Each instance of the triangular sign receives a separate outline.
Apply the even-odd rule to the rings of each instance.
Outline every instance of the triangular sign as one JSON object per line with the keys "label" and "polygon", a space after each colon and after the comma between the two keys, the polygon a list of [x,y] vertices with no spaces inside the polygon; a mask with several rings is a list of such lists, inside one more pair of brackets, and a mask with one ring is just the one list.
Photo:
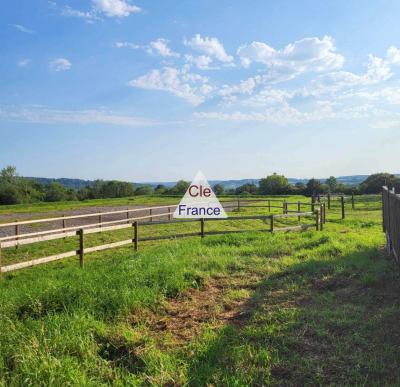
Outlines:
{"label": "triangular sign", "polygon": [[174,218],[227,218],[225,211],[212,189],[204,175],[200,170],[196,175],[176,209],[173,215]]}

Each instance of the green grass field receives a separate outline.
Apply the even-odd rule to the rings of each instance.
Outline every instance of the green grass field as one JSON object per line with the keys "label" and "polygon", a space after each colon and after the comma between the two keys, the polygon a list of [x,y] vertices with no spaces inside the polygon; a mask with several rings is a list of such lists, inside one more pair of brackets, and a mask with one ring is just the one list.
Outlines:
{"label": "green grass field", "polygon": [[[348,210],[346,219],[342,221],[337,203],[329,213],[323,232],[310,231],[270,234],[251,230],[268,226],[261,221],[217,222],[206,224],[207,230],[247,228],[247,233],[143,243],[137,253],[130,247],[87,255],[84,270],[80,269],[76,258],[5,274],[0,281],[0,385],[80,385],[123,385],[260,386],[265,385],[292,386],[307,385],[400,385],[400,279],[398,268],[385,256],[379,197],[363,197],[357,199],[355,211]],[[3,264],[43,256],[76,248],[76,238],[3,250]],[[88,246],[126,238],[133,234],[130,229],[88,236]],[[197,230],[198,223],[191,225],[151,226],[143,230],[143,235]],[[267,213],[265,209],[243,208],[240,215]]]}

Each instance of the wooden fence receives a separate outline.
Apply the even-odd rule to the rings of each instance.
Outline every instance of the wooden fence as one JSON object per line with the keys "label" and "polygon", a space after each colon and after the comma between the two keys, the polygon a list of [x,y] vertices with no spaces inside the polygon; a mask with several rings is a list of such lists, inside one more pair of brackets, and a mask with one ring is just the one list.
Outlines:
{"label": "wooden fence", "polygon": [[341,214],[341,218],[345,220],[346,214],[346,210],[345,203],[350,200],[352,210],[355,210],[355,196],[353,192],[351,195],[346,197],[344,194],[333,194],[327,193],[329,194],[314,195],[310,198],[314,202],[322,203],[326,203],[329,211],[331,208],[332,203],[336,200],[340,201]]}
{"label": "wooden fence", "polygon": [[382,193],[383,225],[383,230],[386,235],[386,243],[387,249],[389,254],[394,257],[397,262],[400,262],[400,195],[395,193],[395,190],[390,191],[387,187],[383,187]]}
{"label": "wooden fence", "polygon": [[[173,213],[177,205],[170,205],[147,207],[103,212],[89,213],[85,214],[56,217],[25,220],[18,220],[8,223],[0,223],[0,229],[9,229],[10,233],[4,237],[0,237],[0,241],[18,240],[22,237],[30,236],[35,237],[53,232],[54,233],[62,231],[66,233],[71,233],[81,228],[93,228],[96,224],[100,227],[108,226],[118,223],[129,223],[136,219],[149,219],[150,221],[154,218],[164,217],[171,221]],[[295,212],[301,212],[304,207],[313,211],[322,203],[289,202],[279,199],[236,199],[238,200],[220,201],[224,208],[230,210],[235,209],[239,212],[242,207],[250,206],[260,208],[268,208],[269,212],[274,208],[282,209],[282,213]],[[42,224],[45,226],[51,224],[55,224],[55,229],[51,230],[46,230],[29,233],[22,233],[20,228],[35,225],[36,228]],[[69,225],[69,223],[78,220],[86,220],[94,218],[94,222],[81,225]],[[116,220],[104,221],[105,216],[120,215],[121,219]],[[143,212],[147,215],[131,217],[134,215],[139,212]],[[265,205],[256,205],[260,202],[265,202]],[[159,214],[155,211],[166,211]],[[325,215],[325,208],[323,208],[324,213]],[[291,210],[288,209],[291,205]]]}
{"label": "wooden fence", "polygon": [[[254,201],[239,202],[229,205],[239,211],[242,205],[253,207],[282,208],[282,214],[261,215],[253,216],[235,216],[224,219],[211,218],[207,219],[195,219],[173,220],[171,211],[176,205],[154,207],[138,209],[138,211],[149,210],[149,215],[133,218],[129,217],[119,220],[76,226],[22,234],[18,233],[0,239],[0,274],[57,260],[78,255],[81,267],[84,265],[84,254],[132,244],[137,251],[140,242],[154,240],[199,236],[203,238],[208,235],[245,232],[250,230],[205,231],[205,224],[209,222],[222,221],[261,220],[269,223],[269,227],[254,231],[274,232],[280,231],[304,230],[312,227],[321,231],[326,220],[324,205],[318,205],[314,203],[284,202],[277,205],[271,199],[265,206],[249,204]],[[79,245],[76,250],[36,259],[3,266],[1,264],[1,251],[5,248],[15,247],[47,241],[61,239],[79,235]],[[199,222],[200,228],[198,232],[140,238],[139,227],[144,226],[151,226],[165,224],[187,223],[189,222]],[[85,235],[129,228],[133,228],[132,238],[125,240],[93,247],[85,247]],[[299,221],[303,217],[312,217],[314,220],[312,224],[304,224],[293,226],[276,228],[275,219],[290,218],[295,216]],[[63,220],[80,217],[99,216],[97,213],[58,218],[39,219],[21,222],[17,225]],[[289,206],[294,204],[300,209],[304,205],[312,207],[313,211],[304,212],[288,210]],[[159,214],[153,214],[151,210],[157,208],[166,211]],[[107,213],[124,213],[137,211],[135,210],[115,211]],[[154,220],[165,216],[169,220]],[[0,226],[10,226],[10,224],[4,224]]]}

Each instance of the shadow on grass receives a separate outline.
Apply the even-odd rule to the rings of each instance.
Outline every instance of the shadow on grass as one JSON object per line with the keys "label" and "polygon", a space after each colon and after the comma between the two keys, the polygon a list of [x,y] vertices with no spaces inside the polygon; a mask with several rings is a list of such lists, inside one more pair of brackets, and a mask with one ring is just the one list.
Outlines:
{"label": "shadow on grass", "polygon": [[400,385],[399,361],[400,354],[400,278],[398,270],[376,249],[364,249],[354,253],[318,260],[306,261],[291,265],[289,269],[263,279],[252,296],[222,331],[205,331],[188,372],[191,385],[294,385]]}

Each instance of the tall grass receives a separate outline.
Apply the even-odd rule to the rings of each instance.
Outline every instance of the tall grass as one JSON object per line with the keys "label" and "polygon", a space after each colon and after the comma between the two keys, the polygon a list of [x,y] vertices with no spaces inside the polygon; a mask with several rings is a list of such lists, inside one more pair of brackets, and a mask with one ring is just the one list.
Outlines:
{"label": "tall grass", "polygon": [[[392,385],[400,382],[398,363],[400,348],[393,339],[399,332],[398,324],[399,310],[395,268],[382,254],[383,239],[378,202],[366,202],[341,221],[339,207],[327,214],[329,220],[323,232],[310,231],[274,234],[255,232],[218,236],[145,244],[136,254],[131,247],[88,255],[85,269],[81,270],[75,258],[4,275],[0,282],[0,381],[5,385],[205,385],[293,385],[316,384],[358,385],[369,384]],[[189,289],[206,292],[209,281],[224,282],[226,288],[213,318],[201,323],[201,331],[178,346],[171,332],[156,328],[158,319],[165,314],[165,303],[177,304],[187,302],[181,298]],[[218,321],[219,313],[240,304],[235,323]],[[254,209],[244,209],[243,213],[253,213]],[[189,324],[193,316],[187,315]]]}

